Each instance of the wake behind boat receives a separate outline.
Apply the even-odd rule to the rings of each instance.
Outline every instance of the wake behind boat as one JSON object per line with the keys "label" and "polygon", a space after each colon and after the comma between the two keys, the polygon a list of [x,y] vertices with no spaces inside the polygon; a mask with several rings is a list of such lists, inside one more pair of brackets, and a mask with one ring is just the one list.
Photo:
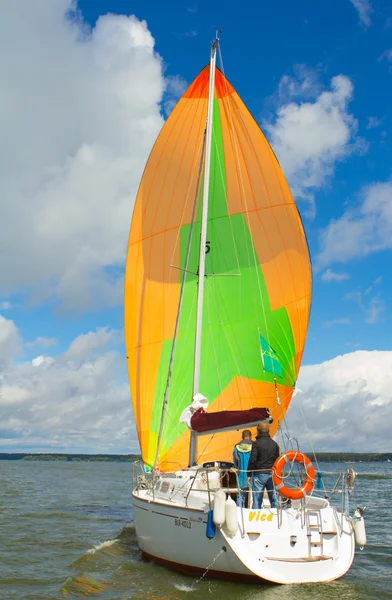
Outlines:
{"label": "wake behind boat", "polygon": [[[140,548],[148,558],[186,572],[286,583],[329,581],[344,575],[353,561],[356,539],[361,546],[366,540],[361,510],[350,516],[348,502],[355,478],[352,469],[337,475],[316,473],[312,463],[283,431],[284,417],[294,391],[307,332],[311,297],[311,268],[306,238],[299,214],[274,152],[236,92],[216,64],[219,42],[218,37],[211,46],[210,64],[203,69],[176,105],[159,134],[143,174],[135,206],[128,248],[125,285],[125,325],[127,357],[135,418],[143,460],[135,478],[133,496],[135,527]],[[273,479],[280,498],[276,509],[265,499],[262,509],[253,509],[251,490],[244,507],[237,506],[240,474],[231,461],[239,429],[255,427],[260,422],[269,423],[271,435],[277,435],[283,453],[273,466]]]}

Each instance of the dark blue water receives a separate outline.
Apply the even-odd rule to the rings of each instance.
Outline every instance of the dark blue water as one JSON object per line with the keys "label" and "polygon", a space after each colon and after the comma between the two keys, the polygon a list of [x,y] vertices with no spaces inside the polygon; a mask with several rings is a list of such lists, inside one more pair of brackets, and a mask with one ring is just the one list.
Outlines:
{"label": "dark blue water", "polygon": [[340,600],[384,600],[392,598],[392,524],[391,509],[392,487],[392,463],[358,463],[354,465],[323,465],[327,471],[340,471],[352,466],[359,474],[354,492],[359,505],[367,505],[366,518],[368,544],[362,552],[358,551],[351,569],[341,580],[332,583],[289,586],[239,584],[210,580],[196,582],[195,578],[184,576],[142,560],[137,544],[132,521],[131,496],[131,463],[44,462],[0,461],[0,600],[22,599],[37,600],[69,598],[98,598],[104,600],[130,599],[157,600],[199,600],[210,597],[219,600],[328,600],[336,597]]}

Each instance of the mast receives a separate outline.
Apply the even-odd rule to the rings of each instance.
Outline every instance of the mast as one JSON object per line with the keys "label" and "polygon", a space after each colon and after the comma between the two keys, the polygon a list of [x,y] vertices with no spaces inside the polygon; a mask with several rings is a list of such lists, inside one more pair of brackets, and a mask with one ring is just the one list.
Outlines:
{"label": "mast", "polygon": [[170,385],[172,376],[172,369],[174,358],[180,319],[181,310],[185,288],[186,274],[188,267],[192,238],[193,229],[194,225],[197,206],[197,201],[199,193],[201,180],[203,159],[205,148],[206,132],[204,132],[200,164],[197,180],[196,189],[192,213],[191,223],[186,254],[184,270],[184,275],[182,280],[177,315],[173,337],[173,343],[170,356],[168,373],[165,390],[159,431],[155,458],[153,470],[155,471],[159,460],[159,456],[167,406],[168,402]]}
{"label": "mast", "polygon": [[[197,303],[196,326],[194,365],[193,392],[193,396],[199,392],[200,374],[201,350],[202,325],[203,311],[205,269],[206,243],[208,211],[211,154],[213,115],[213,109],[215,82],[216,51],[219,41],[218,30],[215,39],[211,47],[208,101],[206,131],[206,146],[203,195],[202,202],[202,214],[200,238],[199,271],[198,269],[198,294]],[[197,438],[195,432],[191,431],[189,458],[189,466],[194,465],[196,461],[197,445]]]}

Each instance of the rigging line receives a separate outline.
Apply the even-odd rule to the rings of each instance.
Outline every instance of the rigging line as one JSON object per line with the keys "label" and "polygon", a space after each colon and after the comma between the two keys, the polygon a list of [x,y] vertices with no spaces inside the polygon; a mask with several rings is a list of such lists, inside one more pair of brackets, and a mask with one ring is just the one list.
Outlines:
{"label": "rigging line", "polygon": [[[312,453],[317,470],[320,471],[320,469],[316,454],[313,446],[310,432],[305,418],[302,403],[299,399],[299,404],[303,421],[306,431],[310,445],[311,445]],[[280,426],[285,426],[286,430],[286,434],[289,444],[290,440],[290,434],[287,423],[286,416],[283,420]],[[323,481],[323,487],[325,494],[327,491]],[[298,470],[300,470],[300,466],[298,464]]]}
{"label": "rigging line", "polygon": [[[181,227],[183,223],[190,196],[190,192],[197,172],[197,162],[193,159],[200,153],[201,158],[199,159],[202,160],[203,152],[203,141],[204,135],[203,135],[200,142],[196,147],[192,162],[191,178],[187,187],[185,199],[179,225],[177,229],[175,242],[173,246],[173,250],[171,260],[171,264],[177,249],[180,236]],[[175,185],[173,191],[169,205],[165,225],[166,229],[173,200],[175,197]],[[167,235],[164,236],[164,254],[163,259],[166,260],[167,246]],[[165,315],[166,309],[166,295],[163,293],[163,309]],[[179,168],[180,170],[184,160],[185,152],[182,156]],[[169,281],[172,282],[171,273],[169,275]],[[198,182],[196,182],[196,193],[197,195]],[[196,115],[192,122],[192,126],[196,119]]]}
{"label": "rigging line", "polygon": [[[222,384],[220,376],[219,368],[218,367],[219,363],[218,362],[216,353],[215,336],[211,334],[211,344],[213,351],[216,369],[220,394],[221,395],[223,390],[222,389]],[[212,294],[208,294],[206,303],[208,316],[210,333],[212,334],[212,330],[211,323],[212,323],[211,316],[211,298]],[[220,403],[223,402],[221,398]],[[223,405],[223,411],[225,408]]]}
{"label": "rigging line", "polygon": [[[298,291],[298,287],[293,282],[294,298],[292,303],[295,310],[296,320],[300,331],[301,329],[301,323],[299,307],[299,303],[300,295]],[[286,345],[281,347],[282,353],[288,365],[289,363],[289,356],[286,351],[291,345],[287,333],[283,327],[281,321],[277,322],[283,337],[286,341]],[[290,270],[292,281],[294,277],[294,270],[292,267],[288,252],[288,248],[281,233],[276,216],[274,215],[274,220],[277,226],[277,231],[279,232],[281,241],[286,253]],[[285,287],[283,279],[279,270],[275,266],[276,274],[276,278],[279,282],[282,293]],[[290,327],[289,331],[292,339],[294,348],[295,346],[294,330],[288,312],[287,315],[290,323]],[[297,370],[295,367],[295,375],[292,381],[295,381],[297,376]],[[262,224],[262,218],[258,212],[258,219]],[[287,301],[284,306],[287,312]],[[282,205],[283,209],[286,205]]]}
{"label": "rigging line", "polygon": [[[287,436],[290,437],[290,432],[288,426],[286,416],[286,412],[283,416],[281,423],[282,428],[283,426],[285,427]],[[286,402],[289,395],[290,394],[286,394],[285,399],[284,397],[284,402]]]}
{"label": "rigging line", "polygon": [[[191,305],[189,310],[187,323],[182,326],[181,331],[181,337],[184,338],[188,335],[192,335],[191,327],[190,327],[196,301],[197,294],[197,290],[196,286],[194,291]],[[186,354],[182,353],[177,364],[176,368],[178,373],[180,373],[182,369],[185,362],[188,358]],[[182,389],[186,390],[187,384],[184,378],[183,388]],[[183,397],[185,398],[188,396],[184,392]],[[177,387],[178,385],[178,379],[177,381]]]}
{"label": "rigging line", "polygon": [[[272,165],[280,191],[283,202],[279,206],[280,210],[284,208],[286,215],[288,214],[288,209],[293,206],[295,211],[297,209],[294,200],[286,182],[285,183],[289,193],[288,195],[292,202],[287,202],[287,200],[280,176],[284,176],[276,157],[267,139],[266,142],[267,153],[272,157]],[[277,226],[276,229],[287,254],[287,260],[291,267],[291,259],[286,245],[285,238],[282,233],[281,229]],[[291,268],[290,271],[293,288],[296,289],[296,279],[294,275],[294,270]],[[273,217],[277,225],[278,221],[275,210],[278,207],[274,204],[272,212]],[[300,295],[296,291],[296,296]],[[288,220],[291,224],[291,219]]]}
{"label": "rigging line", "polygon": [[[221,323],[221,328],[223,331],[230,349],[232,356],[237,368],[237,372],[239,372],[239,364],[236,360],[235,355],[229,341],[228,335],[226,331],[225,326]],[[218,315],[221,311],[223,306],[225,306],[218,282],[216,282],[216,287],[215,287],[217,295],[219,295],[222,301],[219,306],[216,304],[216,308]],[[238,254],[237,247],[235,243],[234,232],[233,232],[231,219],[229,217],[229,220],[233,241],[237,263],[238,268],[240,271]],[[216,152],[220,169],[222,180],[224,180],[222,167],[218,152]],[[242,287],[240,284],[240,290],[242,293]],[[211,315],[211,306],[209,306],[210,313]],[[222,392],[222,387],[220,382],[220,388]],[[215,146],[216,144],[216,137],[215,139]],[[238,352],[240,349],[238,346]],[[213,296],[213,294],[210,295]]]}
{"label": "rigging line", "polygon": [[[234,351],[234,346],[231,341],[230,336],[227,330],[228,330],[230,326],[227,326],[221,323],[219,328],[223,333],[223,335],[226,341],[226,344],[229,350],[231,358],[235,366],[235,372],[238,374],[242,372],[245,373],[247,378],[249,379],[249,375],[246,364],[241,356],[240,347],[237,343],[237,352]],[[217,292],[217,296],[219,295],[220,301],[218,306],[218,299],[216,296],[214,300],[216,303],[216,310],[222,311],[224,306],[224,301],[223,296]],[[238,398],[240,401],[240,409],[243,410],[243,404],[238,385],[238,380],[236,386],[237,388]],[[240,367],[240,363],[237,359],[237,355],[241,357],[242,369]],[[236,343],[236,337],[233,338],[234,344]],[[251,407],[253,406],[251,403]]]}
{"label": "rigging line", "polygon": [[[257,256],[249,213],[250,213],[245,192],[244,193],[244,199],[246,211],[247,221],[249,232],[252,242],[253,259],[256,267],[256,274],[259,292],[263,313],[268,345],[271,346],[269,329],[267,323],[267,312],[265,308],[264,299],[261,288],[259,268],[262,275],[262,270]],[[250,177],[243,151],[241,150],[243,157],[245,166],[248,176],[250,182]],[[243,123],[238,119],[239,125],[244,133],[247,133]],[[257,156],[249,139],[247,141],[253,151],[253,155]],[[262,170],[260,168],[260,175],[264,183],[264,181]],[[273,363],[272,365],[272,369],[274,376],[276,375]],[[261,220],[262,229],[263,228],[263,224]],[[265,279],[264,284],[266,288]],[[255,205],[256,203],[256,197],[255,199]],[[242,174],[241,179],[242,181]],[[267,296],[268,298],[268,291]]]}
{"label": "rigging line", "polygon": [[[237,170],[238,179],[240,180],[240,187],[242,191],[242,195],[244,199],[246,211],[248,213],[250,212],[247,204],[244,184],[241,170],[240,166],[238,146],[238,141],[236,133],[234,124],[233,113],[230,100],[229,101],[230,96],[227,84],[223,62],[223,58],[221,53],[221,49],[219,47],[219,55],[222,68],[222,72],[224,76],[224,84],[226,92],[227,101],[222,103],[224,107],[226,103],[226,111],[228,118],[229,124],[231,127],[231,135],[233,148],[235,151],[235,156],[237,164],[238,169]],[[248,265],[251,266],[250,260]],[[252,233],[248,230],[250,234]],[[249,257],[249,251],[248,254]]]}
{"label": "rigging line", "polygon": [[[155,180],[158,176],[158,169],[155,169],[151,179],[149,187],[146,186],[145,193],[148,199],[152,189],[155,184]],[[161,146],[159,157],[157,161],[158,165],[161,159],[164,154],[168,155],[167,145],[169,140],[169,135]],[[170,167],[170,161],[169,159],[165,172],[165,176],[161,175],[161,191],[168,171]],[[142,213],[142,219],[151,210],[149,207],[149,199],[145,204],[144,209]],[[179,121],[182,116],[182,114],[186,108],[186,105],[184,104],[179,112],[177,119]],[[170,156],[170,160],[176,149],[179,138],[178,138],[174,146]],[[172,132],[175,126],[176,122],[173,122],[170,133]],[[156,142],[158,141],[158,137],[153,148],[158,149]],[[147,162],[143,173],[143,177],[146,170]],[[152,150],[150,154],[151,156]]]}
{"label": "rigging line", "polygon": [[[286,214],[289,208],[294,211],[293,217],[296,224],[299,225],[298,232],[304,240],[306,242],[306,238],[300,218],[299,213],[286,182],[284,182],[292,202],[282,204],[282,208],[284,207]],[[298,292],[298,289],[295,281],[290,257],[288,255],[288,262],[291,268],[291,275],[296,297],[293,303],[296,311],[297,323],[298,323],[301,339],[303,339],[301,333],[302,325],[300,315]],[[274,158],[273,163],[274,170],[276,174],[278,165],[276,157],[268,141],[266,142],[267,152]],[[243,131],[248,138],[248,142],[254,151],[255,157],[256,155],[253,143],[247,131],[245,124],[241,115],[239,114]],[[287,254],[287,247],[279,227],[277,230],[280,235],[280,237]],[[283,187],[278,177],[278,181],[281,192],[283,195]],[[282,290],[283,286],[279,272],[277,270],[277,276],[281,283]],[[272,209],[272,214],[274,219],[277,224],[277,217]],[[295,362],[295,380],[297,376],[297,366]],[[302,273],[304,269],[303,260],[301,260]],[[309,252],[306,243],[305,244],[307,255]],[[293,333],[293,342],[295,348],[294,330]],[[259,164],[260,171],[262,174],[262,166]],[[298,249],[298,239],[296,236],[297,248]],[[300,248],[299,248],[299,252],[301,255]],[[281,324],[279,324],[281,329],[282,329]]]}
{"label": "rigging line", "polygon": [[[237,246],[235,242],[235,238],[233,228],[232,219],[229,213],[227,191],[227,184],[224,171],[222,165],[221,157],[217,145],[216,137],[214,134],[214,139],[216,151],[216,155],[220,174],[224,189],[225,197],[226,202],[227,214],[226,218],[228,219],[231,233],[232,241],[236,259],[238,272],[240,272],[240,263],[239,259]],[[222,125],[220,117],[220,112],[218,111],[219,118],[221,127],[222,129]],[[223,145],[223,136],[222,138],[222,147]]]}
{"label": "rigging line", "polygon": [[[282,338],[285,340],[286,344],[279,344],[279,348],[281,352],[281,355],[284,360],[284,362],[287,366],[286,375],[288,375],[292,378],[292,382],[294,385],[297,378],[296,363],[294,359],[294,374],[292,373],[292,369],[289,369],[292,360],[290,360],[289,350],[291,346],[291,340],[295,351],[295,341],[291,326],[289,330],[292,333],[290,341],[289,337],[286,332],[281,321],[277,321],[276,325],[280,332]],[[278,337],[275,333],[274,338],[278,344]],[[273,346],[271,345],[272,350],[277,354],[277,353]],[[277,347],[277,346],[274,341],[274,346]],[[290,322],[290,320],[287,313],[288,318]],[[286,305],[283,306],[286,308]],[[279,362],[283,362],[283,360]]]}
{"label": "rigging line", "polygon": [[[266,316],[266,312],[264,302],[263,294],[262,294],[259,276],[259,270],[260,266],[256,258],[255,253],[255,248],[253,243],[251,227],[249,221],[247,225],[245,218],[243,220],[243,227],[245,232],[245,235],[250,237],[250,244],[246,244],[246,248],[248,257],[248,262],[250,269],[255,269],[257,283],[262,311],[263,315],[264,323],[268,345],[271,346],[270,340],[270,336]],[[256,319],[259,309],[256,300],[256,294],[254,297],[254,307]],[[272,371],[275,376],[275,370],[273,362],[272,364]],[[253,261],[252,261],[249,253],[253,251]],[[250,250],[249,246],[251,246],[251,251]],[[243,194],[243,195],[245,199],[245,194]],[[259,340],[257,344],[260,344]],[[262,351],[261,347],[259,351]]]}
{"label": "rigging line", "polygon": [[310,444],[314,461],[318,470],[320,470],[319,464],[317,458],[314,447],[312,441],[311,434],[306,421],[301,400],[299,398],[299,404],[303,421],[305,426],[306,432],[308,436],[308,440]]}
{"label": "rigging line", "polygon": [[[200,236],[199,255],[198,280],[198,296],[197,300],[194,357],[193,380],[193,395],[199,392],[201,369],[202,335],[204,288],[205,284],[206,250],[208,219],[208,214],[209,196],[211,180],[211,158],[214,104],[216,65],[216,49],[219,44],[218,36],[210,48],[209,77],[207,108],[206,133],[205,159],[204,162],[204,183],[201,204]],[[197,450],[197,437],[195,433],[191,431],[190,435],[189,456],[189,466],[195,465]]]}
{"label": "rigging line", "polygon": [[[162,408],[160,427],[158,436],[156,454],[154,464],[154,470],[156,469],[159,458],[159,454],[164,424],[166,408],[168,403],[168,398],[175,350],[178,332],[181,310],[185,288],[186,274],[185,272],[182,279],[177,315],[173,337],[173,341],[172,346],[169,363],[168,373],[165,390]],[[198,175],[197,180],[195,198],[193,208],[191,221],[184,267],[187,269],[190,254],[192,237],[193,230],[196,213],[196,209],[199,189],[201,178],[203,162],[203,156],[205,148],[205,133]]]}
{"label": "rigging line", "polygon": [[[301,281],[303,282],[301,292],[307,279],[308,273],[305,265],[306,259],[303,258],[303,245],[309,261],[309,249],[301,217],[299,211],[292,194],[283,174],[283,185],[278,176],[279,186],[284,197],[284,188],[292,202],[284,203],[286,215],[291,213],[291,216],[295,226],[297,226],[298,230],[295,236],[295,244],[297,252],[301,258],[298,262],[302,273],[302,277]],[[299,307],[298,296],[304,295],[297,293],[296,310],[297,321],[300,343],[303,347],[305,340],[307,327],[305,324],[305,330],[303,334],[302,329],[301,312]],[[267,145],[270,153],[274,158],[273,165],[275,173],[282,172],[279,162],[269,142]],[[293,270],[292,271],[292,276],[293,288],[296,289],[296,281]],[[291,266],[291,261],[289,256],[289,263]],[[284,241],[283,235],[281,236],[283,241]],[[310,279],[312,277],[310,272]],[[296,367],[296,373],[298,370]]]}
{"label": "rigging line", "polygon": [[[261,271],[261,267],[257,257],[253,239],[252,231],[249,216],[247,213],[247,218],[249,231],[252,242],[253,256],[259,293],[262,309],[268,344],[270,345],[269,332],[267,322],[266,313],[259,275],[259,267]],[[233,116],[229,98],[229,94],[225,97],[227,98],[228,113],[230,117],[232,130],[232,135],[234,142],[239,177],[241,184],[241,188],[243,199],[245,204],[246,212],[248,212],[248,206],[246,197],[244,184],[240,167],[239,152],[236,133],[235,132]],[[218,50],[224,78],[224,83],[228,94],[228,90],[221,51],[219,46]],[[274,365],[272,365],[273,375],[276,376]]]}
{"label": "rigging line", "polygon": [[[234,125],[232,115],[230,111],[230,97],[224,70],[223,60],[220,47],[218,48],[220,61],[224,78],[224,83],[226,94],[226,99],[222,98],[222,106],[228,125],[229,136],[233,153],[234,157],[234,163],[237,167],[236,178],[239,191],[242,189],[242,196],[244,196],[243,184],[241,174],[238,157],[238,150],[236,144],[236,138]],[[245,240],[250,234],[249,228],[246,227],[246,221],[242,212],[241,215],[242,227]],[[247,260],[247,265],[250,269],[252,265],[250,252],[248,244],[245,244],[245,250],[248,261]],[[252,297],[255,314],[258,312],[256,297]],[[242,286],[241,289],[241,307],[243,306],[242,295]],[[235,244],[234,246],[237,254],[237,245]]]}
{"label": "rigging line", "polygon": [[[290,437],[290,432],[288,426],[286,417],[286,413],[284,413],[283,418],[280,422],[280,426],[279,429],[284,428],[286,429],[285,434],[287,437],[287,445],[284,438],[283,436],[284,446],[286,450],[288,447],[289,442],[291,435]],[[283,408],[286,405],[287,399],[290,395],[291,392],[285,395],[282,405]]]}
{"label": "rigging line", "polygon": [[[305,272],[304,262],[301,250],[301,227],[299,230],[294,236],[295,243],[292,244],[296,249],[300,258],[293,261],[299,263],[299,269],[301,273],[301,278],[294,278],[294,270],[292,270],[293,282],[293,287],[296,295],[295,310],[297,329],[297,340],[299,340],[299,346],[303,348],[306,336],[306,322],[305,325],[305,336],[302,331],[303,327],[302,319],[303,311],[299,298],[301,298],[304,290],[307,286],[307,275]],[[285,214],[294,221],[292,225],[293,230],[298,225],[296,215],[297,208],[294,202],[294,205],[287,204],[285,208]],[[297,378],[300,364],[295,358],[294,362],[295,376],[295,382]],[[291,326],[294,342],[294,346],[297,351],[294,328],[294,314],[292,314],[293,321],[292,328]],[[291,267],[291,259],[288,260]],[[286,309],[288,316],[289,314],[286,305]]]}
{"label": "rigging line", "polygon": [[[174,260],[174,255],[176,251],[180,234],[181,225],[183,225],[184,218],[186,210],[188,203],[190,193],[195,175],[197,172],[197,161],[191,160],[194,165],[192,172],[192,176],[190,181],[187,187],[186,199],[184,205],[180,220],[180,225],[177,229],[177,233],[175,243],[173,249],[173,253],[171,259],[172,264]],[[198,155],[201,149],[201,157],[203,157],[203,150],[204,144],[205,130],[201,137],[200,143],[195,147],[194,157]],[[205,129],[205,119],[203,119],[203,126]],[[192,126],[196,119],[196,115],[192,122]]]}
{"label": "rigging line", "polygon": [[[216,369],[218,380],[218,384],[221,396],[222,390],[222,386],[219,369],[218,368],[218,362],[216,354],[216,350],[214,341],[214,337],[215,336],[211,335],[211,345],[213,350],[214,358]],[[207,317],[210,325],[209,329],[212,334],[211,321],[211,297],[214,294],[207,294],[206,302],[207,312]],[[215,434],[213,435],[207,444],[205,448],[200,454],[197,458],[197,462],[200,460],[209,444],[212,440]],[[225,408],[223,405],[223,411]],[[222,403],[222,398],[220,402]]]}
{"label": "rigging line", "polygon": [[[236,342],[236,339],[233,335],[234,342],[237,346],[237,352],[234,352],[232,343],[231,342],[227,330],[229,327],[221,323],[220,328],[225,336],[227,345],[229,349],[236,368],[236,372],[240,373],[241,371],[239,363],[237,360],[237,354],[240,356],[244,365],[244,370],[248,375],[248,371],[244,362],[241,355],[239,342]],[[216,309],[218,314],[224,310],[225,306],[224,299],[219,290],[217,290],[217,294],[213,298],[216,304]],[[218,306],[218,296],[219,295],[220,302]],[[242,402],[241,407],[242,409]]]}
{"label": "rigging line", "polygon": [[216,434],[212,434],[209,440],[204,448],[198,457],[198,461],[200,461],[200,460],[205,453],[208,447],[214,438]]}
{"label": "rigging line", "polygon": [[[197,295],[197,288],[194,289],[193,297],[188,316],[188,320],[184,327],[181,328],[182,331],[181,336],[183,338],[191,334],[190,327],[191,322],[194,311],[195,303]],[[177,397],[188,398],[189,394],[189,386],[186,381],[185,377],[181,379],[182,386],[178,384],[179,379],[176,380]],[[167,412],[169,416],[170,425],[177,428],[178,432],[183,433],[177,424],[180,415],[174,413],[169,410],[170,406],[168,403],[167,408]],[[179,360],[176,365],[176,369],[177,373],[181,373],[184,364],[188,358],[187,353],[182,353]],[[184,407],[183,406],[179,408],[179,414]]]}
{"label": "rigging line", "polygon": [[[227,193],[227,184],[222,164],[221,157],[217,147],[217,142],[215,134],[214,136],[214,141],[216,152],[216,157],[218,165],[220,175],[224,190],[226,203],[227,214],[226,218],[228,219],[232,241],[233,246],[236,260],[236,265],[239,273],[241,272],[240,263],[237,246],[234,234],[232,218],[229,214],[228,200]],[[242,307],[242,295],[243,287],[240,282],[239,288],[240,294],[240,304]],[[218,113],[220,122],[220,126],[222,127],[222,124],[220,114],[220,110]],[[234,355],[232,351],[232,355],[234,359]],[[224,332],[227,338],[227,335],[225,331]],[[238,371],[238,363],[237,366],[237,373]],[[221,327],[224,329],[224,326]],[[248,251],[249,256],[249,248]],[[222,141],[223,144],[223,138]]]}
{"label": "rigging line", "polygon": [[[178,414],[174,414],[169,404],[167,408],[167,413],[166,413],[168,418],[167,421],[168,423],[170,420],[171,427],[175,428],[178,431],[176,432],[180,435],[178,437],[184,433],[184,428],[183,430],[184,425],[179,421]],[[171,446],[170,446],[166,449],[166,453],[169,451]],[[178,438],[173,442],[173,444],[172,445],[177,442]]]}
{"label": "rigging line", "polygon": [[[162,167],[162,172],[160,176],[160,190],[158,193],[158,198],[162,191],[166,183],[172,160],[180,143],[183,127],[180,127],[175,142],[173,137],[173,147],[168,149],[169,142],[169,138],[162,144],[162,148],[158,165],[161,164],[161,157],[166,153],[167,163],[166,168]],[[146,203],[145,213],[147,211],[150,200],[150,196],[153,183],[160,172],[160,168],[155,168],[150,187],[151,188],[146,190],[146,195],[149,200]],[[178,120],[174,122],[171,131],[173,132],[176,127],[176,123],[181,122],[180,117],[183,117],[184,112],[186,115],[186,105],[184,104],[181,108],[179,113]],[[151,273],[151,265],[153,253],[153,244],[151,244],[148,253],[147,251],[148,259],[148,273]],[[159,203],[155,201],[155,209],[151,227],[154,228],[157,218]],[[148,320],[145,327],[148,337],[151,338],[152,334],[151,325],[150,321]],[[174,195],[172,191],[170,205],[171,207]],[[143,378],[147,380],[147,373]]]}
{"label": "rigging line", "polygon": [[[228,99],[226,102],[222,101],[223,113],[225,116],[228,126],[232,151],[235,154],[234,134],[230,127],[231,124],[229,110],[230,108]],[[239,213],[240,218],[245,242],[250,237],[251,238],[249,228],[247,228],[245,217],[243,213]],[[247,261],[243,260],[244,265],[250,269],[252,268],[252,264],[250,248],[248,243],[244,243],[245,254]],[[239,175],[240,171],[239,167],[236,173],[237,184],[239,191],[239,195],[241,198],[241,187]],[[258,311],[257,300],[255,295],[252,298],[253,307],[256,314]],[[238,243],[234,243],[238,265],[239,267]],[[241,309],[243,306],[242,288],[240,288],[241,292]],[[230,218],[230,225],[232,232],[233,230],[232,218]],[[234,159],[235,166],[238,162],[234,157]],[[247,299],[247,306],[249,302],[249,299]],[[229,210],[228,204],[227,207]]]}
{"label": "rigging line", "polygon": [[[238,117],[240,125],[246,137],[247,137],[249,146],[251,147],[255,156],[258,156],[254,148],[254,145],[251,139],[247,133],[245,125],[242,118],[239,113]],[[286,249],[287,253],[287,248],[281,233],[280,229],[278,228],[283,245]],[[288,343],[287,336],[282,328],[281,323],[279,323],[281,330]],[[269,154],[273,154],[267,142],[267,152],[269,149]],[[271,210],[276,223],[276,216],[273,211],[270,206],[270,212]],[[262,170],[261,165],[258,164],[260,172],[262,176]],[[280,276],[279,272],[277,272],[278,279],[281,281],[281,277]],[[283,193],[282,186],[280,186],[282,195]],[[298,311],[298,304],[296,303],[297,313]],[[269,337],[269,332],[267,328],[267,334]],[[291,268],[292,278],[293,276],[293,272]],[[282,290],[284,286],[283,287],[282,281],[281,284]],[[269,195],[267,189],[266,190],[267,195]],[[285,208],[287,211],[287,207],[285,203]],[[273,370],[274,372],[274,365],[272,365]],[[284,356],[286,353],[284,350]],[[294,208],[296,206],[293,204]],[[275,163],[273,166],[275,167]],[[276,171],[276,167],[274,170]],[[250,221],[249,226],[250,228]],[[290,264],[290,259],[289,262]],[[295,288],[295,283],[294,286]],[[261,222],[262,225],[262,221]]]}

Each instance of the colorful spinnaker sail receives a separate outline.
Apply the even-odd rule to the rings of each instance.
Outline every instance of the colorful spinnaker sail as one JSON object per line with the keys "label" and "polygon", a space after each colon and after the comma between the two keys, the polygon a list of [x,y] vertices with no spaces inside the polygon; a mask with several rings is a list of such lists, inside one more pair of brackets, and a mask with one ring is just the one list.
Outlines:
{"label": "colorful spinnaker sail", "polygon": [[[306,337],[311,299],[311,268],[305,235],[297,209],[276,157],[260,129],[231,85],[217,68],[216,72],[206,253],[206,268],[201,355],[200,392],[209,399],[209,411],[244,410],[260,407],[269,408],[274,421],[271,429],[273,434],[288,408],[296,381]],[[143,460],[149,467],[154,464],[182,279],[185,285],[166,413],[160,447],[158,466],[163,472],[188,466],[189,429],[180,422],[181,413],[192,401],[193,370],[204,148],[209,72],[207,66],[193,82],[172,111],[157,139],[147,163],[136,199],[128,247],[125,284],[125,321],[126,351],[134,412]],[[198,438],[198,463],[213,460],[231,460],[233,445],[238,439],[238,431],[227,431]],[[187,271],[184,270],[191,229],[192,233]],[[192,228],[192,214],[195,206],[195,220]]]}

